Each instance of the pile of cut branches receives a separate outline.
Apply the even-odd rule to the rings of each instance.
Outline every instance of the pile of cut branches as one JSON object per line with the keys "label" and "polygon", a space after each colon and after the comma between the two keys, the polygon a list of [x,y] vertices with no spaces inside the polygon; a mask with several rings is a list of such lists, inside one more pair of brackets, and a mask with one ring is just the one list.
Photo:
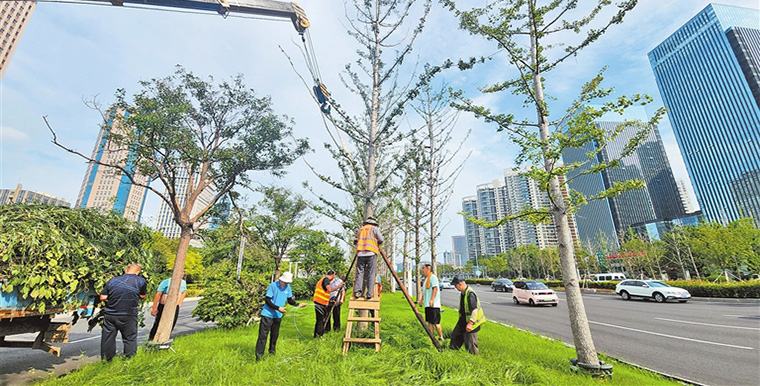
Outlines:
{"label": "pile of cut branches", "polygon": [[17,291],[20,299],[32,299],[28,308],[42,313],[48,308],[62,306],[75,301],[74,294],[90,291],[99,291],[111,277],[121,274],[128,263],[134,262],[142,265],[147,276],[151,274],[151,267],[160,266],[155,264],[156,256],[149,244],[151,240],[149,228],[127,220],[115,213],[103,214],[91,209],[61,207],[42,205],[0,205],[0,277],[2,281],[2,291],[6,293]]}

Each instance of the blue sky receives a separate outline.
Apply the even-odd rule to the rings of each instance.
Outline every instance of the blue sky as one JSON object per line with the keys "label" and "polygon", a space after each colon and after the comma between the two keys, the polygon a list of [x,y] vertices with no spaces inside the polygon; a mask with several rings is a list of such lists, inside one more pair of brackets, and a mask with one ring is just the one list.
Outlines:
{"label": "blue sky", "polygon": [[[306,158],[326,173],[336,172],[321,144],[328,140],[326,130],[306,88],[279,47],[292,56],[300,73],[307,74],[297,47],[301,42],[290,22],[197,14],[105,6],[42,2],[38,5],[0,84],[0,188],[13,188],[21,182],[25,189],[48,193],[75,202],[87,166],[84,161],[53,146],[41,116],[47,116],[62,142],[89,155],[97,136],[100,115],[83,104],[83,99],[97,98],[104,106],[112,102],[116,88],[125,88],[130,96],[139,90],[138,81],[171,74],[176,63],[199,75],[222,79],[243,72],[249,85],[262,95],[271,95],[277,112],[294,118],[296,137],[308,137],[315,151]],[[549,92],[558,98],[558,106],[573,97],[580,85],[607,64],[606,82],[620,94],[647,93],[656,99],[647,112],[663,105],[646,54],[709,3],[708,1],[642,0],[637,8],[595,44],[565,64],[549,81]],[[457,133],[473,130],[463,147],[472,154],[459,178],[443,221],[445,226],[437,251],[451,250],[451,235],[463,234],[460,198],[475,194],[475,186],[502,177],[504,169],[513,166],[516,150],[504,135],[464,114],[459,118]],[[339,73],[353,59],[356,43],[346,35],[344,2],[333,0],[300,0],[311,22],[310,31],[324,82],[345,108],[357,108],[360,104],[341,87]],[[454,19],[436,4],[413,56],[420,64],[475,54],[493,54],[493,47],[458,30]],[[476,74],[448,73],[445,80],[456,87],[471,89],[486,82],[513,76],[511,68],[496,61]],[[254,173],[253,178],[261,183],[283,185],[310,197],[300,184],[305,181],[320,185],[299,159],[284,179],[274,179],[265,173]],[[663,121],[659,127],[677,178],[688,178],[668,121]],[[142,221],[153,226],[158,209],[158,199],[149,195]],[[478,97],[476,101],[509,111],[510,100],[492,96]],[[720,3],[755,8],[758,0],[734,0]],[[341,195],[322,186],[319,191],[340,201]],[[411,116],[402,124],[414,126],[419,123]],[[335,226],[324,220],[323,226],[331,229]]]}

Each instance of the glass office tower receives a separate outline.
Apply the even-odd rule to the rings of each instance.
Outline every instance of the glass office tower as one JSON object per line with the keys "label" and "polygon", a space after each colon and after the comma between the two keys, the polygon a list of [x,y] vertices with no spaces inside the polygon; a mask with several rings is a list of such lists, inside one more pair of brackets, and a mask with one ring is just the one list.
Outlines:
{"label": "glass office tower", "polygon": [[710,4],[648,54],[665,105],[669,110],[669,116],[701,209],[707,220],[726,223],[743,216],[755,218],[756,225],[760,226],[760,181],[757,176],[760,170],[760,10],[714,4]]}
{"label": "glass office tower", "polygon": [[[601,233],[616,246],[620,235],[626,233],[632,224],[660,219],[670,219],[684,216],[685,210],[658,129],[654,126],[635,152],[621,159],[621,165],[601,172],[581,175],[594,166],[621,158],[629,141],[638,134],[639,126],[625,126],[616,138],[598,152],[595,159],[588,160],[588,154],[597,153],[597,144],[589,143],[580,148],[568,148],[563,151],[563,159],[564,163],[586,162],[583,166],[568,173],[569,187],[589,197],[613,187],[615,183],[633,180],[642,180],[647,188],[627,191],[615,197],[592,201],[580,207],[576,213],[576,222],[578,229],[578,237],[582,240],[583,246],[596,243]],[[594,121],[595,126],[609,132],[631,120],[648,121],[648,117],[643,107],[635,106],[628,108],[623,115],[611,112]]]}

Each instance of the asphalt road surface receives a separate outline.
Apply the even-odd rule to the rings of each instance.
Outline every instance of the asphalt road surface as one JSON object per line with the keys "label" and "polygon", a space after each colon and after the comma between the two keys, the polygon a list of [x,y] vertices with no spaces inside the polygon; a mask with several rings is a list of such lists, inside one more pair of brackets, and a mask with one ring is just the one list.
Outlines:
{"label": "asphalt road surface", "polygon": [[[95,327],[91,332],[87,332],[87,320],[81,320],[70,329],[69,343],[56,345],[62,348],[60,357],[56,357],[41,350],[14,348],[0,348],[0,385],[23,385],[33,381],[44,379],[52,375],[58,376],[71,371],[84,364],[100,361],[100,342],[101,332],[99,327]],[[212,326],[214,324],[195,321],[189,313],[197,306],[198,298],[188,298],[183,302],[176,326],[173,331],[172,337],[189,333]],[[139,329],[137,341],[141,344],[147,341],[147,337],[154,320],[147,309],[145,313],[145,327]],[[33,340],[36,335],[27,334],[8,337],[8,340]],[[121,353],[123,349],[120,335],[117,339],[117,355]]]}
{"label": "asphalt road surface", "polygon": [[[619,296],[608,294],[583,294],[584,301],[596,349],[617,358],[688,380],[709,385],[757,385],[760,379],[760,303],[734,303],[691,301],[686,303],[670,302],[662,304],[646,300],[623,301]],[[564,292],[559,292],[559,307],[518,305],[512,304],[512,293],[492,292],[490,286],[477,286],[472,287],[478,293],[487,319],[500,321],[572,344],[573,340]],[[459,308],[459,293],[456,289],[442,290],[442,305]]]}

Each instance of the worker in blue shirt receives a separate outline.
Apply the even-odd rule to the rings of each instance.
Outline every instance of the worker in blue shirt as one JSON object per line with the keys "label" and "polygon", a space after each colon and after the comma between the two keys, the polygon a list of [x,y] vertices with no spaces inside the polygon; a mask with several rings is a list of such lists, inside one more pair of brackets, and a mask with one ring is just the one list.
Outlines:
{"label": "worker in blue shirt", "polygon": [[276,350],[276,343],[278,338],[280,326],[283,315],[286,311],[284,307],[286,302],[294,306],[305,307],[304,303],[299,304],[293,299],[292,290],[290,284],[294,278],[291,272],[284,272],[278,280],[270,284],[265,295],[265,304],[262,309],[257,342],[255,350],[256,360],[260,360],[263,356],[268,334],[269,336],[269,354],[275,354]]}

